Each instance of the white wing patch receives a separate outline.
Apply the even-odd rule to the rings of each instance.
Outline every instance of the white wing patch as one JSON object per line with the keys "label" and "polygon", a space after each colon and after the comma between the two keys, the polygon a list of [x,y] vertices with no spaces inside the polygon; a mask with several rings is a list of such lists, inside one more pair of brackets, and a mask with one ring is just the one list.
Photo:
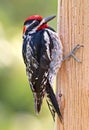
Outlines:
{"label": "white wing patch", "polygon": [[46,45],[47,50],[46,50],[48,58],[51,60],[49,47],[50,41],[49,37],[46,31],[44,33],[44,40],[46,41],[45,45]]}
{"label": "white wing patch", "polygon": [[58,71],[61,66],[61,65],[63,58],[63,51],[62,44],[60,40],[57,35],[58,34],[48,29],[47,30],[49,33],[53,42],[53,46],[54,46],[52,50],[51,59],[51,61],[49,69],[49,74],[48,76],[49,82],[52,86],[53,85],[54,79]]}

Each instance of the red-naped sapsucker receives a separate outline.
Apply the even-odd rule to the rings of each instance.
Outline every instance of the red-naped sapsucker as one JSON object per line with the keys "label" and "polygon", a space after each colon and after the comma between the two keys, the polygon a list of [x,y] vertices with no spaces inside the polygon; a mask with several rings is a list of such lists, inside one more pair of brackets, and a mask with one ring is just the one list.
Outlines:
{"label": "red-naped sapsucker", "polygon": [[33,93],[35,105],[35,109],[37,113],[39,113],[41,108],[42,102],[44,97],[46,97],[46,100],[49,108],[53,117],[54,120],[55,118],[55,111],[61,120],[62,120],[62,117],[57,100],[52,88],[54,79],[60,67],[63,60],[62,53],[62,46],[61,42],[53,28],[49,27],[47,23],[54,18],[56,17],[54,16],[50,16],[46,18],[42,18],[42,16],[36,15],[35,15],[27,18],[24,23],[23,34],[23,42],[22,53],[25,65],[26,65],[26,71],[31,89]]}

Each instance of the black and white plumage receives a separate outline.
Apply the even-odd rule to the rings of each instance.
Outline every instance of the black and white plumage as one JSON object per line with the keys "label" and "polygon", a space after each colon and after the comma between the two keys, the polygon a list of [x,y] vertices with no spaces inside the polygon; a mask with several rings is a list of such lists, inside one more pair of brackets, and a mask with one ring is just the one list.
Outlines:
{"label": "black and white plumage", "polygon": [[61,65],[63,59],[62,58],[62,45],[60,40],[57,35],[55,31],[47,25],[47,22],[54,18],[54,16],[53,16],[46,18],[43,19],[42,17],[38,15],[36,15],[28,17],[24,23],[23,42],[23,46],[22,51],[24,62],[26,66],[26,70],[30,86],[33,93],[35,105],[35,109],[37,113],[39,113],[41,108],[42,103],[44,96],[47,97],[46,100],[53,117],[54,120],[55,118],[55,112],[57,113],[61,121],[62,119],[61,113],[60,111],[57,100],[52,88],[54,79]]}

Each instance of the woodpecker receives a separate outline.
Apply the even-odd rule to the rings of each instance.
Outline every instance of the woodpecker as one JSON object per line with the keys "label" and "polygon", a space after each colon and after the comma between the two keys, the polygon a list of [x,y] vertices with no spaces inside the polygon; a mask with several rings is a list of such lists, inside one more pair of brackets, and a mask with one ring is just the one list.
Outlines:
{"label": "woodpecker", "polygon": [[33,93],[34,101],[35,105],[35,109],[36,113],[39,113],[41,109],[42,103],[44,96],[46,99],[46,101],[50,110],[54,120],[55,120],[55,114],[56,112],[60,120],[62,120],[62,116],[60,110],[57,100],[57,99],[53,90],[53,82],[56,75],[60,67],[63,60],[63,55],[62,46],[61,42],[53,28],[51,28],[48,24],[49,21],[55,18],[55,16],[51,16],[44,18],[42,16],[36,15],[34,15],[27,18],[24,23],[23,30],[23,40],[22,53],[24,62],[26,66],[26,71],[31,89]]}

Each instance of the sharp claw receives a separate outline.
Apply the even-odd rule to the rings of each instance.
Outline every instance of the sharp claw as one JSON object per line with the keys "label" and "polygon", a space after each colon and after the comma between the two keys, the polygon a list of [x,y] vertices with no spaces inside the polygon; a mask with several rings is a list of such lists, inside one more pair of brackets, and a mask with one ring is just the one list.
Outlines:
{"label": "sharp claw", "polygon": [[71,56],[78,62],[81,63],[83,61],[81,61],[74,55],[76,52],[80,47],[84,47],[84,45],[77,44],[71,52],[65,57],[64,57],[63,61],[67,59]]}
{"label": "sharp claw", "polygon": [[80,47],[85,47],[83,45],[77,44],[72,51],[73,55]]}
{"label": "sharp claw", "polygon": [[78,62],[81,63],[83,61],[81,61],[73,54],[70,55]]}

